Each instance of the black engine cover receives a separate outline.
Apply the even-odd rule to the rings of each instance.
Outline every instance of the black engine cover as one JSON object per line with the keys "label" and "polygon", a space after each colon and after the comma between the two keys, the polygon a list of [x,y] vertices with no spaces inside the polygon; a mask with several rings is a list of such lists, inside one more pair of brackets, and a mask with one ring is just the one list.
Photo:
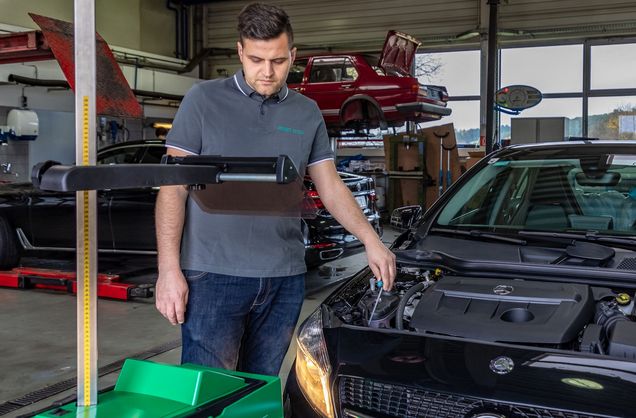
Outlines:
{"label": "black engine cover", "polygon": [[420,332],[429,332],[489,341],[520,343],[547,344],[561,344],[575,340],[579,332],[590,320],[594,313],[594,298],[590,287],[586,285],[515,280],[454,277],[445,277],[425,292],[417,306],[409,326]]}

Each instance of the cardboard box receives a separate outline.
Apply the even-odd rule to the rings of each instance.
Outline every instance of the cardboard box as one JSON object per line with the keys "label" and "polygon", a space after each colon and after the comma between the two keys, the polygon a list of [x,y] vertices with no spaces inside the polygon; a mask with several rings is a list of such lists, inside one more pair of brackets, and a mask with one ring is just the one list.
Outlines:
{"label": "cardboard box", "polygon": [[[440,194],[457,181],[461,174],[461,170],[454,128],[453,123],[430,127],[420,130],[415,134],[388,135],[384,137],[387,172],[395,177],[395,171],[399,171],[405,174],[420,172],[417,179],[397,179],[390,183],[400,191],[393,194],[395,202],[388,202],[390,208],[414,204],[421,204],[428,208],[435,202]],[[425,188],[425,199],[418,198],[421,187]],[[394,151],[398,154],[395,158],[391,155]],[[434,185],[429,184],[430,179],[434,180]],[[424,162],[421,155],[422,151],[425,156]],[[395,147],[390,146],[398,142]]]}

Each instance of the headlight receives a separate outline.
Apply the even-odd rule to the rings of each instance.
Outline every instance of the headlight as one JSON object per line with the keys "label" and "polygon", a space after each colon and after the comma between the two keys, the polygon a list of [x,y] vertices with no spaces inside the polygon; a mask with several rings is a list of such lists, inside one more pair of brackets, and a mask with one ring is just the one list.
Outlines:
{"label": "headlight", "polygon": [[302,325],[299,330],[297,340],[296,374],[299,386],[304,395],[311,405],[325,417],[334,418],[333,406],[329,386],[329,377],[331,372],[325,342],[323,336],[321,310],[317,309]]}

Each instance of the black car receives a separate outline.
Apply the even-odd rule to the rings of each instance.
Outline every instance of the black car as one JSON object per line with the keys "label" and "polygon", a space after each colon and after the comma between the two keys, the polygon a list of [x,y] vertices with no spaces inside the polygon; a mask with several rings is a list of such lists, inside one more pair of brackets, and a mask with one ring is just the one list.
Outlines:
{"label": "black car", "polygon": [[[303,230],[305,245],[305,260],[308,266],[315,266],[327,261],[337,258],[344,253],[348,253],[357,248],[362,248],[362,243],[339,223],[325,208],[310,177],[306,176],[304,180],[304,185],[306,189],[306,196],[312,199],[317,209],[316,217],[303,219]],[[368,221],[381,237],[383,232],[380,221],[380,217],[376,203],[375,183],[373,178],[344,172],[339,172],[341,179],[350,190],[355,199],[362,209]]]}
{"label": "black car", "polygon": [[[381,293],[370,269],[364,269],[334,292],[298,329],[296,361],[287,382],[285,398],[289,414],[298,417],[424,417],[499,418],[544,417],[576,418],[636,416],[632,395],[636,390],[636,326],[634,304],[636,285],[636,142],[587,141],[513,146],[489,155],[459,179],[440,199],[392,244],[397,258],[398,272],[394,291]],[[405,226],[411,221],[396,215]]]}
{"label": "black car", "polygon": [[[75,251],[76,240],[75,229],[75,193],[47,192],[34,188],[31,183],[15,183],[0,186],[0,269],[8,269],[17,265],[23,250],[38,251]],[[136,254],[156,254],[156,243],[154,221],[154,210],[158,187],[148,187],[135,189],[98,191],[98,248],[101,253]],[[318,209],[316,216],[302,220],[305,243],[307,265],[312,266],[340,257],[345,250],[360,244],[324,208],[310,178],[304,180],[307,196],[313,200]],[[147,163],[159,163],[166,150],[164,140],[146,140],[121,143],[104,148],[97,153],[97,164]],[[343,180],[351,190],[371,224],[380,232],[379,215],[376,206],[373,178],[341,173]]]}

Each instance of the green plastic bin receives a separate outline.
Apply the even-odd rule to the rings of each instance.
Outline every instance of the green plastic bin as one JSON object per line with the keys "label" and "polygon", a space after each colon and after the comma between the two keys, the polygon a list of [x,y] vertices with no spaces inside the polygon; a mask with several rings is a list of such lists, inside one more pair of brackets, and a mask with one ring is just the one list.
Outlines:
{"label": "green plastic bin", "polygon": [[182,365],[170,365],[138,360],[126,359],[114,389],[99,393],[97,405],[90,407],[78,407],[75,402],[55,407],[34,416],[44,418],[74,417],[116,418],[194,417],[245,418],[283,418],[283,411],[280,379],[276,377],[251,374],[188,364]]}

